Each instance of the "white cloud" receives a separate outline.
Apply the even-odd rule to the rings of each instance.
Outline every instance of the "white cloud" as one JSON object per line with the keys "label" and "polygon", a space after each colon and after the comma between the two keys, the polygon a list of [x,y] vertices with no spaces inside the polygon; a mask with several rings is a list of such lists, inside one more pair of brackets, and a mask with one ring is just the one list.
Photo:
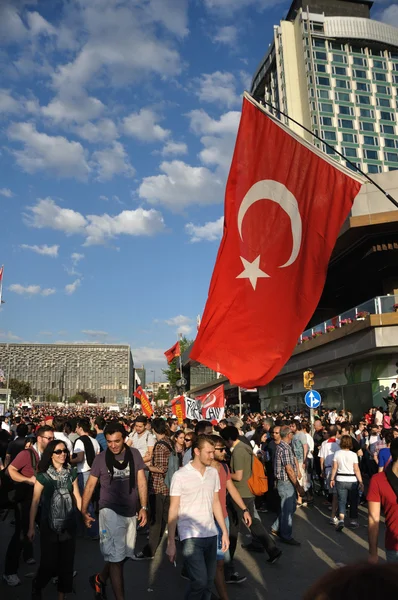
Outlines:
{"label": "white cloud", "polygon": [[115,123],[111,119],[107,118],[94,123],[88,122],[76,129],[76,134],[80,137],[92,143],[102,142],[103,143],[109,143],[119,136]]}
{"label": "white cloud", "polygon": [[109,336],[109,333],[105,331],[99,330],[82,330],[82,333],[90,337],[105,337]]}
{"label": "white cloud", "polygon": [[77,289],[80,285],[81,283],[81,279],[76,279],[74,282],[65,286],[65,292],[67,295],[71,295],[75,293]]}
{"label": "white cloud", "polygon": [[49,36],[58,34],[54,26],[52,25],[37,12],[31,11],[27,12],[27,16],[26,16],[30,31],[34,35],[45,35]]}
{"label": "white cloud", "polygon": [[[80,213],[71,209],[60,208],[51,198],[39,199],[37,205],[27,208],[31,212],[24,215],[25,224],[35,228],[49,228],[61,231],[68,235],[75,234],[80,234],[86,237],[84,246],[103,244],[108,240],[120,235],[143,236],[149,236],[163,231],[165,227],[161,213],[153,209],[146,210],[140,207],[134,210],[126,210],[114,216],[108,214],[98,215],[89,215],[85,217]],[[74,253],[71,258],[76,257],[81,255]]]}
{"label": "white cloud", "polygon": [[274,6],[285,2],[285,0],[204,0],[205,6],[209,9],[218,11],[229,14],[233,14],[233,13],[253,5],[255,9],[260,11],[268,7]]}
{"label": "white cloud", "polygon": [[13,192],[8,188],[1,188],[0,191],[0,195],[5,197],[10,198],[14,196]]}
{"label": "white cloud", "polygon": [[74,266],[76,266],[83,258],[84,260],[85,255],[81,253],[72,253],[71,255],[71,259]]}
{"label": "white cloud", "polygon": [[197,89],[196,94],[202,102],[215,103],[231,108],[241,103],[241,99],[236,92],[236,81],[235,77],[232,73],[217,71],[211,74],[203,74],[197,81]]}
{"label": "white cloud", "polygon": [[171,162],[161,162],[160,169],[163,173],[159,175],[145,177],[142,182],[138,190],[139,196],[152,204],[162,204],[175,211],[179,211],[188,206],[194,204],[199,204],[204,205],[216,203],[222,201],[223,186],[223,182],[208,169],[204,167],[193,167],[181,161],[176,160]]}
{"label": "white cloud", "polygon": [[163,141],[170,133],[170,131],[162,128],[162,127],[156,123],[160,120],[158,115],[156,115],[154,111],[150,109],[143,108],[137,113],[132,113],[128,116],[124,118],[123,123],[125,134],[136,138],[144,142],[148,142]]}
{"label": "white cloud", "polygon": [[[10,91],[6,89],[0,89],[0,113],[14,113],[18,111],[20,107],[19,102],[12,97]],[[1,12],[0,17],[1,19]]]}
{"label": "white cloud", "polygon": [[25,223],[29,226],[40,229],[43,228],[49,228],[62,231],[68,235],[78,233],[84,233],[87,222],[84,216],[78,212],[71,209],[60,208],[50,197],[43,199],[39,199],[37,204],[28,208],[31,214],[24,214]]}
{"label": "white cloud", "polygon": [[59,245],[55,245],[51,246],[45,245],[37,246],[39,245],[31,245],[23,244],[19,246],[23,249],[25,249],[30,250],[41,255],[52,257],[54,258],[58,256]]}
{"label": "white cloud", "polygon": [[398,27],[398,4],[392,4],[392,5],[388,7],[381,12],[379,16],[379,20],[389,24],[395,27]]}
{"label": "white cloud", "polygon": [[162,156],[187,154],[188,150],[187,146],[185,143],[181,142],[176,142],[170,141],[166,143],[161,152]]}
{"label": "white cloud", "polygon": [[11,341],[9,342],[15,341],[15,342],[23,340],[22,339],[22,338],[14,334],[10,331],[8,331],[0,330],[0,339],[3,341]]}
{"label": "white cloud", "polygon": [[60,177],[75,177],[79,179],[85,179],[90,171],[90,168],[87,163],[84,150],[80,142],[70,141],[61,136],[50,136],[44,133],[39,133],[31,123],[26,122],[24,123],[13,123],[8,129],[8,135],[11,140],[21,142],[24,146],[24,150],[13,151],[16,161],[23,170],[29,173],[34,173],[38,171],[46,171],[51,172]]}
{"label": "white cloud", "polygon": [[188,34],[188,5],[187,0],[149,0],[148,11],[153,19],[160,22],[171,32],[178,36],[183,37]]}
{"label": "white cloud", "polygon": [[233,46],[237,43],[238,30],[236,26],[231,25],[226,26],[220,26],[217,31],[213,39],[214,42],[228,45]]}
{"label": "white cloud", "polygon": [[44,116],[52,119],[55,123],[68,122],[84,123],[88,120],[98,118],[105,108],[104,104],[98,99],[93,97],[89,97],[86,93],[82,92],[75,94],[70,94],[64,91],[61,95],[55,98],[46,106],[41,109]]}
{"label": "white cloud", "polygon": [[135,170],[130,163],[128,156],[123,146],[120,142],[114,141],[112,146],[108,148],[94,152],[92,156],[96,168],[98,173],[97,179],[100,181],[106,181],[111,179],[115,175],[123,175],[127,177],[133,177]]}
{"label": "white cloud", "polygon": [[20,8],[23,7],[24,2],[16,2],[12,0],[3,0],[0,5],[0,38],[3,44],[9,42],[14,43],[24,38],[28,33],[20,15]]}
{"label": "white cloud", "polygon": [[203,225],[195,225],[192,223],[186,223],[185,228],[186,232],[191,236],[191,242],[210,241],[215,241],[220,239],[222,235],[223,229],[224,217],[220,217],[220,218],[212,222],[208,222]]}
{"label": "white cloud", "polygon": [[31,296],[36,295],[49,296],[55,294],[56,290],[53,288],[48,288],[42,289],[40,285],[32,285],[24,286],[20,284],[11,284],[8,289],[12,292],[22,295]]}
{"label": "white cloud", "polygon": [[178,315],[178,316],[165,320],[166,324],[173,327],[176,327],[176,334],[188,335],[192,330],[192,325],[193,320],[186,316],[182,315]]}
{"label": "white cloud", "polygon": [[150,372],[150,368],[154,366],[158,368],[166,365],[166,360],[164,354],[164,348],[155,348],[143,346],[132,350],[133,354],[134,360],[135,365],[145,365],[147,372]]}

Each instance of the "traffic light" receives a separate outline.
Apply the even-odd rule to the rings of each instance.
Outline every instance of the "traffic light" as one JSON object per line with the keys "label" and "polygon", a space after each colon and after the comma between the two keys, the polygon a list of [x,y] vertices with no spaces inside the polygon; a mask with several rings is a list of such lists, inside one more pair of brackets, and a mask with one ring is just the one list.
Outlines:
{"label": "traffic light", "polygon": [[303,382],[304,388],[310,390],[313,388],[314,384],[314,375],[313,371],[309,370],[306,370],[303,374]]}

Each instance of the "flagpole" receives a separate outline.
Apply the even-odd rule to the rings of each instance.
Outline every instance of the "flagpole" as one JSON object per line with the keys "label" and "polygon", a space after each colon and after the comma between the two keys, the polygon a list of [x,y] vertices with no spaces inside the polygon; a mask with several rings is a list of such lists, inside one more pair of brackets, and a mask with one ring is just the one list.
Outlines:
{"label": "flagpole", "polygon": [[[271,108],[298,126],[325,145],[342,158],[371,183],[396,207],[398,208],[398,201],[396,200],[367,174],[362,171],[359,167],[333,146],[298,121],[291,117],[289,115],[265,100],[261,99],[261,103]],[[269,114],[260,103],[252,96],[246,92],[244,94],[248,99],[250,101],[261,110],[263,110],[269,117]],[[273,115],[270,116],[277,118]]]}
{"label": "flagpole", "polygon": [[241,388],[242,387],[238,386],[238,390],[239,408],[239,415],[241,418],[242,412],[242,401]]}
{"label": "flagpole", "polygon": [[[180,376],[181,380],[183,378],[182,363],[181,348],[182,336],[183,338],[182,333],[179,333],[180,343],[180,353],[179,360]],[[185,386],[181,386],[181,388],[184,395],[185,392]]]}
{"label": "flagpole", "polygon": [[0,290],[0,307],[1,309],[2,299],[3,283],[4,269],[4,265],[2,265],[1,270]]}

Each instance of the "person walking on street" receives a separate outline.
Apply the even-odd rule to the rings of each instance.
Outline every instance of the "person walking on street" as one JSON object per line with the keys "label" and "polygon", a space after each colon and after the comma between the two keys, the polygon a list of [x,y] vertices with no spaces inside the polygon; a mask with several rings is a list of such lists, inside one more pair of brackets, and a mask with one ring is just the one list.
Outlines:
{"label": "person walking on street", "polygon": [[94,520],[88,510],[96,485],[100,481],[99,513],[100,547],[105,563],[101,572],[90,577],[90,583],[94,590],[96,600],[106,600],[106,583],[110,577],[113,592],[116,600],[124,600],[125,596],[124,590],[123,565],[126,558],[133,558],[135,549],[138,500],[141,505],[138,515],[138,520],[141,527],[145,527],[147,520],[147,485],[142,457],[137,449],[128,447],[124,442],[125,432],[123,425],[118,422],[112,422],[107,424],[104,432],[107,442],[108,449],[96,456],[91,468],[91,472],[84,491],[82,503],[82,515],[86,526],[90,528]]}
{"label": "person walking on street", "polygon": [[350,435],[343,435],[340,440],[340,450],[334,454],[332,471],[330,481],[331,488],[336,487],[338,503],[339,520],[336,526],[336,531],[341,531],[344,526],[344,520],[346,511],[347,499],[349,500],[350,508],[350,522],[349,527],[354,529],[359,527],[358,520],[358,485],[362,493],[364,488],[358,462],[358,457],[356,453],[352,451],[353,445],[353,441]]}
{"label": "person walking on street", "polygon": [[293,538],[293,518],[296,508],[296,504],[297,494],[304,496],[304,491],[298,480],[298,476],[297,463],[291,445],[291,441],[293,433],[290,427],[288,425],[280,427],[280,441],[275,440],[277,444],[274,461],[274,470],[278,493],[280,498],[280,511],[278,516],[271,528],[271,533],[285,543],[294,546],[300,546],[301,544]]}
{"label": "person walking on street", "polygon": [[199,435],[195,445],[193,461],[180,469],[173,475],[170,492],[170,506],[168,522],[168,541],[166,553],[173,564],[176,560],[176,545],[175,538],[177,522],[182,548],[182,553],[190,581],[185,600],[210,600],[212,587],[216,572],[217,550],[217,528],[215,524],[215,518],[222,532],[221,552],[225,553],[229,546],[229,539],[221,504],[219,497],[220,481],[217,470],[211,466],[214,456],[214,443],[210,436]]}

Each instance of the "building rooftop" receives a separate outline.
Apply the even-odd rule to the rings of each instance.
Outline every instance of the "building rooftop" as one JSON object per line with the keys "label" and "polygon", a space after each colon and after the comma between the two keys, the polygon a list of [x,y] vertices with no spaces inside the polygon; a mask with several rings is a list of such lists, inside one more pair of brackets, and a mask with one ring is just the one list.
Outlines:
{"label": "building rooftop", "polygon": [[327,16],[341,16],[364,17],[370,18],[370,10],[374,4],[373,0],[293,0],[285,20],[294,20],[299,9],[307,10],[311,13],[320,14],[324,13]]}

